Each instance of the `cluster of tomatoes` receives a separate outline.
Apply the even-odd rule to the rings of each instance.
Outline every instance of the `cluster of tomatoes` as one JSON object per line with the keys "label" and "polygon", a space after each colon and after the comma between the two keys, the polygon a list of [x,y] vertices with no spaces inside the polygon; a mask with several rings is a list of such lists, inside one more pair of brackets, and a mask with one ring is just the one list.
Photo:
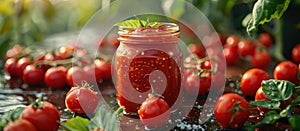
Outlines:
{"label": "cluster of tomatoes", "polygon": [[39,51],[23,47],[19,45],[15,45],[14,47],[7,51],[5,66],[5,70],[9,76],[14,77],[21,78],[25,84],[32,85],[40,85],[45,84],[49,87],[56,89],[60,89],[67,86],[67,85],[71,87],[75,85],[80,85],[84,80],[91,84],[96,84],[103,80],[107,80],[111,79],[111,63],[106,61],[102,59],[94,59],[89,56],[86,50],[72,45],[63,46],[53,51],[46,52],[42,51]]}

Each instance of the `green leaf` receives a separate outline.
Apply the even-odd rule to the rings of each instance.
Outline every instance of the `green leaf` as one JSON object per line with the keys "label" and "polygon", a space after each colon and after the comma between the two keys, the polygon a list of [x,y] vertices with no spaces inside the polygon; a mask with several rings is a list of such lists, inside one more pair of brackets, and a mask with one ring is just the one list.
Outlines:
{"label": "green leaf", "polygon": [[298,96],[292,101],[291,106],[295,107],[293,106],[299,106],[300,100],[300,96]]}
{"label": "green leaf", "polygon": [[292,96],[294,88],[295,88],[295,84],[292,83],[288,81],[284,80],[277,80],[272,79],[268,80],[264,80],[262,83],[262,88],[267,98],[268,98],[272,101],[277,101],[286,100],[290,98]]}
{"label": "green leaf", "polygon": [[283,117],[287,117],[290,112],[291,106],[292,105],[288,105],[287,107],[280,112],[280,116]]}
{"label": "green leaf", "polygon": [[180,18],[183,14],[185,11],[185,0],[164,0],[163,5],[163,9],[166,14],[167,15],[175,19]]}
{"label": "green leaf", "polygon": [[290,118],[288,119],[290,120],[288,120],[291,126],[295,131],[299,131],[300,129],[300,123],[299,125],[300,121],[300,116],[299,115],[295,115]]}
{"label": "green leaf", "polygon": [[97,129],[101,129],[109,131],[118,131],[119,129],[119,124],[117,115],[121,112],[123,112],[119,110],[122,108],[120,108],[114,113],[109,110],[104,106],[100,106],[97,110],[95,115],[90,121],[87,126],[89,130]]}
{"label": "green leaf", "polygon": [[163,24],[156,22],[150,22],[147,20],[148,21],[142,20],[141,21],[138,17],[136,20],[132,19],[121,22],[114,25],[114,26],[118,26],[123,28],[124,29],[132,29],[130,30],[136,29],[140,27],[146,27],[150,26],[152,28],[158,28],[158,27],[163,25]]}
{"label": "green leaf", "polygon": [[88,119],[80,117],[81,116],[77,116],[68,120],[65,123],[61,123],[61,124],[64,128],[64,130],[69,131],[88,131],[87,124],[88,126],[89,121]]}
{"label": "green leaf", "polygon": [[275,122],[281,118],[281,117],[280,115],[275,112],[277,111],[269,111],[266,115],[265,113],[264,119],[261,121],[253,125],[245,125],[249,128],[247,129],[252,131],[256,129],[254,128],[257,128],[263,125],[267,124],[271,124]]}
{"label": "green leaf", "polygon": [[24,109],[24,107],[17,107],[16,109],[12,110],[9,111],[4,114],[0,120],[0,130],[2,130],[4,126],[8,123],[18,119],[21,118],[22,112]]}
{"label": "green leaf", "polygon": [[273,19],[280,19],[280,18],[289,6],[290,0],[258,0],[254,5],[252,12],[252,17],[249,21],[247,27],[247,31],[249,35],[253,35],[254,32],[257,31],[258,26],[263,24],[267,22],[269,22]]}
{"label": "green leaf", "polygon": [[258,101],[253,101],[249,103],[250,105],[255,106],[256,106],[269,109],[280,109],[280,102],[278,101],[272,101],[260,100],[256,100]]}

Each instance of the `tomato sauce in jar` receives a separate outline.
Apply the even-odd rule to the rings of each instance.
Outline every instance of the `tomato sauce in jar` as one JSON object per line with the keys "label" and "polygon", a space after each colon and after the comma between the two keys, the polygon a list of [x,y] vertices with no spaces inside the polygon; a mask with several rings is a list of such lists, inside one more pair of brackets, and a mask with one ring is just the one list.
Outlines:
{"label": "tomato sauce in jar", "polygon": [[146,28],[142,27],[132,30],[120,27],[119,34],[119,38],[120,44],[116,52],[114,60],[114,74],[117,93],[117,98],[119,105],[124,107],[126,112],[130,114],[136,114],[141,104],[153,91],[161,96],[168,104],[171,109],[171,111],[177,108],[182,99],[181,87],[183,54],[178,45],[179,41],[179,28],[176,24],[170,23],[162,23],[162,26],[155,28],[148,27]]}

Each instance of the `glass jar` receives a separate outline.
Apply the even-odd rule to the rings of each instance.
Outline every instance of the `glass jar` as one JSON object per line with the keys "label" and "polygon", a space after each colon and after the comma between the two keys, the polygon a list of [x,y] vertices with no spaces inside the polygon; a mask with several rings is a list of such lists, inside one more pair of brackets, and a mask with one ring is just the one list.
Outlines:
{"label": "glass jar", "polygon": [[173,23],[162,23],[163,25],[158,28],[141,28],[134,30],[130,30],[125,27],[119,27],[119,38],[120,44],[116,52],[114,60],[115,64],[114,70],[118,104],[124,107],[126,112],[130,114],[136,114],[142,102],[145,101],[149,94],[155,92],[155,94],[159,94],[168,104],[171,110],[175,110],[182,99],[181,87],[183,54],[178,45],[179,41],[179,26]]}

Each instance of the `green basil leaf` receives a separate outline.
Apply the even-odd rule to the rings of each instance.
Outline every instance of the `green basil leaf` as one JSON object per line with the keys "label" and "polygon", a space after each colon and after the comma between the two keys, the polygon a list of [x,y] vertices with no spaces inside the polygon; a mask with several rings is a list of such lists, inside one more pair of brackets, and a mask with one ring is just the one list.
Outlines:
{"label": "green basil leaf", "polygon": [[288,105],[287,107],[280,112],[280,116],[283,117],[287,117],[290,112],[291,106],[292,105]]}
{"label": "green basil leaf", "polygon": [[286,10],[287,9],[290,2],[290,0],[258,0],[254,5],[252,12],[252,17],[249,21],[247,27],[247,31],[249,35],[251,35],[256,31],[257,31],[258,26],[270,21],[275,18],[280,19],[280,18]]}
{"label": "green basil leaf", "polygon": [[0,120],[0,130],[2,130],[7,123],[8,125],[8,123],[18,119],[21,118],[22,113],[24,109],[24,107],[17,107],[16,109],[5,112],[5,113]]}
{"label": "green basil leaf", "polygon": [[68,120],[65,123],[61,123],[61,124],[64,128],[64,130],[69,131],[88,131],[87,124],[88,126],[89,121],[88,119],[80,117],[81,116],[77,116]]}
{"label": "green basil leaf", "polygon": [[249,103],[250,105],[255,106],[256,106],[269,109],[280,109],[280,102],[278,101],[272,101],[260,100],[256,100],[258,101],[253,101]]}
{"label": "green basil leaf", "polygon": [[248,128],[248,130],[255,130],[255,128],[257,128],[263,125],[267,124],[271,124],[275,122],[281,118],[281,117],[280,115],[275,112],[277,111],[270,111],[264,115],[264,119],[261,121],[253,125],[248,124],[246,125]]}
{"label": "green basil leaf", "polygon": [[126,20],[122,22],[116,24],[113,26],[118,26],[130,29],[135,29],[141,27],[143,26],[139,23],[142,23],[144,26],[147,22],[148,21],[140,20],[141,21],[137,20],[129,19],[131,20]]}
{"label": "green basil leaf", "polygon": [[[101,129],[109,131],[118,131],[120,126],[119,127],[118,116],[117,118],[118,113],[114,113],[109,110],[105,107],[104,106],[100,106],[97,110],[95,115],[90,121],[87,126],[89,130],[97,129]],[[117,111],[119,111],[118,109]]]}
{"label": "green basil leaf", "polygon": [[300,123],[299,125],[300,121],[300,115],[295,115],[290,118],[288,119],[290,120],[288,120],[291,126],[295,131],[298,130],[299,131],[300,129]]}
{"label": "green basil leaf", "polygon": [[292,96],[294,88],[295,88],[295,84],[292,83],[288,81],[284,80],[277,80],[272,79],[268,80],[264,80],[262,83],[262,88],[267,98],[268,98],[272,101],[277,101],[286,100],[290,98]]}

